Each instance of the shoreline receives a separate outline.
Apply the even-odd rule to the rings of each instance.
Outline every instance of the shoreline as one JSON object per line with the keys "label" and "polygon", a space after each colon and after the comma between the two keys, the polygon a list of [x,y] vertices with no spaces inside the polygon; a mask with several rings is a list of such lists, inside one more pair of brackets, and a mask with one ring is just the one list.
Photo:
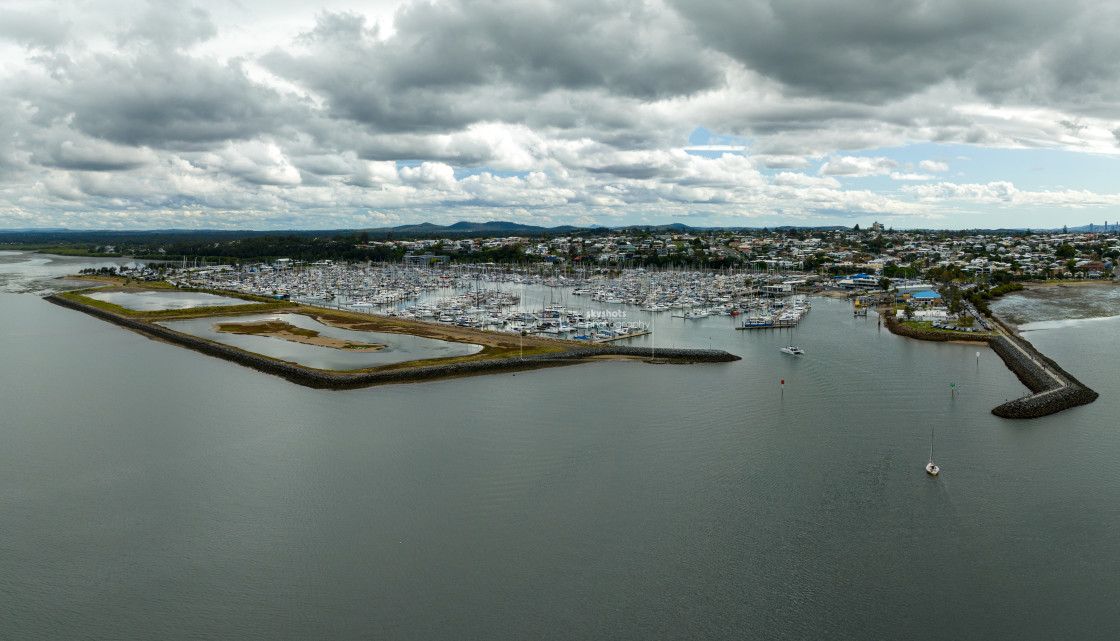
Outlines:
{"label": "shoreline", "polygon": [[1068,281],[1045,281],[1041,282],[1035,281],[1020,281],[1024,289],[1039,288],[1064,287],[1081,287],[1104,286],[1119,286],[1120,282],[1109,279],[1110,280]]}
{"label": "shoreline", "polygon": [[[560,348],[522,356],[488,354],[481,352],[482,357],[465,360],[452,358],[443,363],[419,361],[354,372],[318,370],[275,359],[178,332],[145,320],[118,315],[106,310],[54,294],[44,298],[49,302],[91,315],[158,340],[171,343],[280,377],[297,384],[320,389],[352,389],[387,384],[409,383],[496,373],[513,372],[594,361],[599,357],[656,358],[662,362],[685,363],[724,363],[742,359],[722,350],[649,348],[608,346],[562,345],[560,341],[547,341]],[[548,339],[535,339],[542,343]]]}
{"label": "shoreline", "polygon": [[998,330],[995,334],[964,337],[938,331],[913,328],[898,320],[893,313],[879,310],[889,332],[905,337],[936,342],[985,343],[998,355],[1007,367],[1032,393],[1026,397],[1008,401],[992,409],[991,413],[1002,418],[1017,419],[1036,418],[1053,414],[1095,401],[1100,395],[1083,384],[1042,353],[996,316],[989,317]]}

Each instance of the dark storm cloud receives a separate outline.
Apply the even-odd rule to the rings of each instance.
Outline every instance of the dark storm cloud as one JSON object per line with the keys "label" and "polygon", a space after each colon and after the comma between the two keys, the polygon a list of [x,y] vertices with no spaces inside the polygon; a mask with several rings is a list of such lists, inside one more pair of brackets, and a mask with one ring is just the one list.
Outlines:
{"label": "dark storm cloud", "polygon": [[135,169],[154,163],[155,157],[149,150],[115,146],[95,141],[87,141],[83,143],[76,143],[71,140],[66,140],[56,145],[52,145],[48,152],[36,150],[32,157],[38,164],[63,169],[83,171],[122,171]]}
{"label": "dark storm cloud", "polygon": [[399,14],[396,23],[398,45],[403,54],[394,82],[401,86],[455,83],[459,77],[505,81],[533,92],[564,89],[603,88],[622,95],[644,99],[653,99],[691,93],[714,86],[722,78],[702,57],[688,50],[696,45],[642,3],[624,1],[578,0],[560,1],[540,0],[525,2],[419,2]]}
{"label": "dark storm cloud", "polygon": [[1035,49],[1071,23],[1078,10],[1094,4],[1083,2],[1060,3],[1024,0],[945,0],[937,3],[920,0],[870,0],[858,3],[827,0],[763,0],[694,2],[690,0],[670,0],[693,25],[699,38],[739,60],[747,67],[779,81],[804,95],[877,103],[907,96],[948,80],[975,81],[997,91],[996,80],[1006,75],[1009,68],[1019,68]]}
{"label": "dark storm cloud", "polygon": [[239,67],[190,58],[174,52],[145,51],[134,56],[100,56],[73,64],[49,84],[38,82],[25,87],[25,95],[32,97],[40,110],[36,117],[39,122],[72,117],[73,126],[88,135],[126,145],[168,146],[250,138],[279,127],[291,114],[290,106],[279,100],[274,92],[250,81]]}
{"label": "dark storm cloud", "polygon": [[610,165],[602,167],[589,168],[589,172],[595,174],[607,174],[618,177],[636,180],[645,180],[662,176],[665,172],[664,168],[650,165]]}
{"label": "dark storm cloud", "polygon": [[119,31],[110,35],[118,47],[109,52],[61,52],[29,58],[46,76],[28,71],[14,78],[9,89],[35,107],[33,123],[48,129],[63,121],[85,135],[119,144],[159,148],[196,146],[249,138],[280,129],[287,122],[297,120],[302,104],[280,98],[274,91],[250,80],[236,59],[226,63],[209,58],[190,56],[184,49],[214,37],[216,28],[205,11],[178,3],[152,1],[132,21],[123,21]]}
{"label": "dark storm cloud", "polygon": [[[651,12],[645,5],[626,2],[537,2],[422,2],[408,5],[397,14],[394,35],[381,41],[358,15],[322,14],[317,27],[303,38],[307,53],[275,51],[262,60],[270,70],[324,95],[333,114],[366,123],[382,131],[435,131],[458,128],[482,120],[499,119],[508,122],[531,122],[538,116],[534,108],[550,93],[603,94],[618,98],[648,101],[690,94],[722,84],[722,69],[711,61],[712,55],[682,32],[674,15]],[[587,114],[553,107],[557,120],[584,118]]]}

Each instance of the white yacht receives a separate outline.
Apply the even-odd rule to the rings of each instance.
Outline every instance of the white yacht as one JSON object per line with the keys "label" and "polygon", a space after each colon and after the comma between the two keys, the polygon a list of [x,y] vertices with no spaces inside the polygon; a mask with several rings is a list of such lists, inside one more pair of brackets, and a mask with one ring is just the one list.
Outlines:
{"label": "white yacht", "polygon": [[934,441],[935,426],[931,428],[931,445],[929,459],[925,469],[928,474],[932,476],[937,476],[939,472],[939,467],[932,461]]}

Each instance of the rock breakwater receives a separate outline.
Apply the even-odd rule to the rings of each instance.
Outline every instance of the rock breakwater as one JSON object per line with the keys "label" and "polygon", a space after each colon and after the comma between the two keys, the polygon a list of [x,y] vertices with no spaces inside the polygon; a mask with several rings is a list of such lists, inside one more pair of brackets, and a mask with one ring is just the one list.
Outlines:
{"label": "rock breakwater", "polygon": [[1047,416],[1074,407],[1090,403],[1098,398],[1098,393],[1084,385],[1049,358],[1043,355],[1023,338],[1008,336],[993,337],[988,344],[1001,358],[1007,366],[1033,394],[1022,398],[1011,400],[992,409],[992,414],[1005,418],[1023,419]]}
{"label": "rock breakwater", "polygon": [[1018,419],[1037,418],[1093,402],[1100,395],[1083,384],[997,319],[992,319],[1001,329],[1001,333],[992,335],[959,334],[914,328],[897,319],[891,311],[882,311],[884,323],[892,333],[922,340],[941,341],[966,341],[987,343],[1005,364],[1033,394],[1006,402],[992,409],[992,414],[1005,418]]}
{"label": "rock breakwater", "polygon": [[659,349],[636,347],[578,347],[559,352],[526,356],[467,361],[379,371],[347,373],[316,370],[269,358],[222,344],[180,333],[156,324],[122,316],[52,294],[45,299],[55,304],[86,313],[129,329],[212,356],[237,363],[309,387],[327,389],[350,389],[383,384],[404,383],[532,369],[577,363],[595,357],[622,357],[655,358],[659,361],[679,363],[711,363],[737,361],[740,357],[721,350]]}

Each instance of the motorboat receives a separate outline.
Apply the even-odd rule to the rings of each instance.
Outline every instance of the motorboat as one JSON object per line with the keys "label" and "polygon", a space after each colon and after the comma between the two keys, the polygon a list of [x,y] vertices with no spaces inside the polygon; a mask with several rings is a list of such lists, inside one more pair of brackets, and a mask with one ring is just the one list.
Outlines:
{"label": "motorboat", "polygon": [[780,348],[780,351],[787,354],[796,355],[805,354],[804,350],[794,345],[788,345]]}

